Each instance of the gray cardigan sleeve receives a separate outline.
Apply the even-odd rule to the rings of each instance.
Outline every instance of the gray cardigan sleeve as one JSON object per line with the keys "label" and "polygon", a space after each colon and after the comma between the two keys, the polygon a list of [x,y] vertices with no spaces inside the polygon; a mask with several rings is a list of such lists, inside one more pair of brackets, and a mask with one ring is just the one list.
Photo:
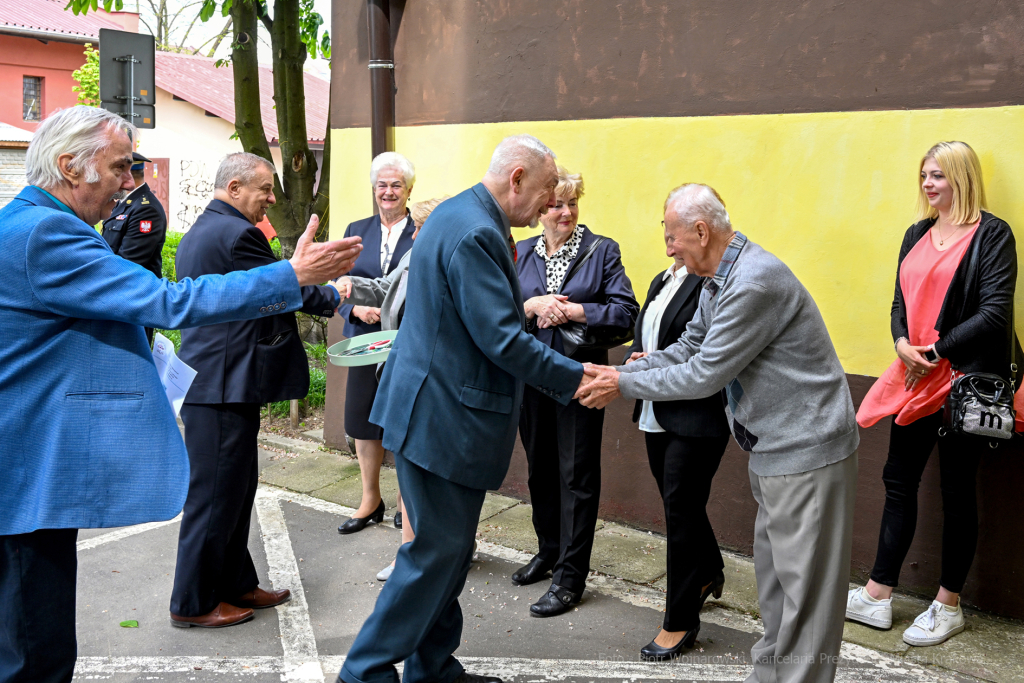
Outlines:
{"label": "gray cardigan sleeve", "polygon": [[352,288],[350,296],[343,300],[343,304],[367,306],[379,308],[383,303],[391,287],[397,283],[402,273],[408,266],[412,249],[406,252],[392,271],[386,276],[379,278],[350,277]]}
{"label": "gray cardigan sleeve", "polygon": [[695,316],[678,342],[661,351],[657,351],[624,367],[619,380],[620,391],[625,398],[660,401],[702,398],[716,394],[738,375],[777,335],[777,316],[776,303],[770,293],[760,284],[739,282],[723,295],[716,312],[713,325],[705,330],[701,315]]}

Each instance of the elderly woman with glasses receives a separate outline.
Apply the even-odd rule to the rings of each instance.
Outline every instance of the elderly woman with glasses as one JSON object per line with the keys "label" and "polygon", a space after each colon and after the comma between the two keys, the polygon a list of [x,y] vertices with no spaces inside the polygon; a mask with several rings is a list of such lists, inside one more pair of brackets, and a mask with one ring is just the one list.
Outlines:
{"label": "elderly woman with glasses", "polygon": [[[415,169],[408,159],[396,152],[385,152],[374,158],[371,164],[370,179],[379,214],[350,224],[345,231],[345,237],[362,236],[364,250],[350,273],[354,276],[374,279],[385,276],[395,270],[402,257],[411,247],[415,226],[409,215],[407,205],[415,179]],[[381,428],[368,421],[377,388],[375,365],[349,368],[345,404],[345,432],[355,440],[356,455],[360,465],[363,492],[359,508],[352,518],[337,528],[340,534],[349,534],[360,531],[370,522],[382,522],[385,506],[380,490],[379,475],[384,456]],[[345,321],[344,336],[352,337],[380,330],[381,311],[380,307],[344,304],[337,310]]]}
{"label": "elderly woman with glasses", "polygon": [[[529,329],[544,344],[581,362],[608,364],[608,348],[628,342],[639,307],[621,261],[619,246],[615,241],[597,235],[579,222],[579,202],[584,192],[582,176],[560,167],[555,206],[540,218],[543,234],[517,243],[517,266]],[[548,591],[531,607],[531,616],[548,617],[565,613],[580,601],[589,570],[600,495],[600,461],[604,410],[587,410],[574,399],[565,407],[535,388],[526,386],[520,420],[520,435],[529,461],[529,485],[539,549],[535,557],[512,575],[512,582],[519,586],[539,582],[552,570],[554,579]]]}

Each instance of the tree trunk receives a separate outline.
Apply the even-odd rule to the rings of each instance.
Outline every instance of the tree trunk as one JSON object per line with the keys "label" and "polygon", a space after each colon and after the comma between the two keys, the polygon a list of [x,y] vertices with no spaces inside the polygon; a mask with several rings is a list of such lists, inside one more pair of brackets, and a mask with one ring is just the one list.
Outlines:
{"label": "tree trunk", "polygon": [[273,69],[275,100],[283,169],[282,177],[284,201],[280,199],[269,215],[281,242],[283,257],[289,258],[299,237],[304,230],[312,211],[317,165],[315,158],[309,147],[306,125],[303,65],[307,56],[306,47],[300,37],[300,9],[298,0],[275,0],[273,24],[270,32],[273,52]]}
{"label": "tree trunk", "polygon": [[331,149],[331,118],[330,111],[331,103],[329,94],[327,123],[326,128],[321,172],[313,207],[313,212],[319,217],[320,221],[317,236],[318,241],[329,241],[330,220],[329,211],[330,177],[331,167],[330,163]]}

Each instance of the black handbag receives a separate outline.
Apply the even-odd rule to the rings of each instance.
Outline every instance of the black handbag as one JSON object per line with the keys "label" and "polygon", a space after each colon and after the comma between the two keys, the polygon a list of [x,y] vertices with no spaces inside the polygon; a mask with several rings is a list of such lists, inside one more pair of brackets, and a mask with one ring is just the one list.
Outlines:
{"label": "black handbag", "polygon": [[[608,350],[633,341],[634,331],[631,327],[627,329],[623,328],[606,326],[589,326],[583,323],[575,322],[568,322],[556,327],[562,336],[563,346],[566,355],[571,357],[578,349]],[[597,236],[584,253],[579,254],[573,265],[566,274],[556,294],[561,294],[567,282],[577,273],[596,250],[607,238],[603,236]]]}
{"label": "black handbag", "polygon": [[[951,390],[944,407],[943,427],[940,431],[941,437],[950,434],[966,434],[990,439],[990,448],[998,448],[998,442],[991,439],[1010,439],[1014,436],[1016,415],[1014,407],[1015,381],[1018,370],[1016,362],[1016,347],[1013,306],[1012,301],[1008,339],[1010,350],[1009,380],[992,373],[968,373],[957,378],[951,369]],[[973,275],[977,267],[980,236],[976,234],[968,266],[968,276]]]}

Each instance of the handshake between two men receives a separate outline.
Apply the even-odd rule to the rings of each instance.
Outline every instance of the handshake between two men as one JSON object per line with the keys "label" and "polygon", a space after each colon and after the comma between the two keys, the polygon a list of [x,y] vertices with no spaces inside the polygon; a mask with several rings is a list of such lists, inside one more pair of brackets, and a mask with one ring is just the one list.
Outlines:
{"label": "handshake between two men", "polygon": [[[584,368],[584,373],[574,398],[579,399],[581,404],[589,408],[600,409],[605,407],[621,395],[619,387],[619,370],[614,367],[585,363]],[[627,361],[627,364],[647,355],[646,353],[633,353]]]}

